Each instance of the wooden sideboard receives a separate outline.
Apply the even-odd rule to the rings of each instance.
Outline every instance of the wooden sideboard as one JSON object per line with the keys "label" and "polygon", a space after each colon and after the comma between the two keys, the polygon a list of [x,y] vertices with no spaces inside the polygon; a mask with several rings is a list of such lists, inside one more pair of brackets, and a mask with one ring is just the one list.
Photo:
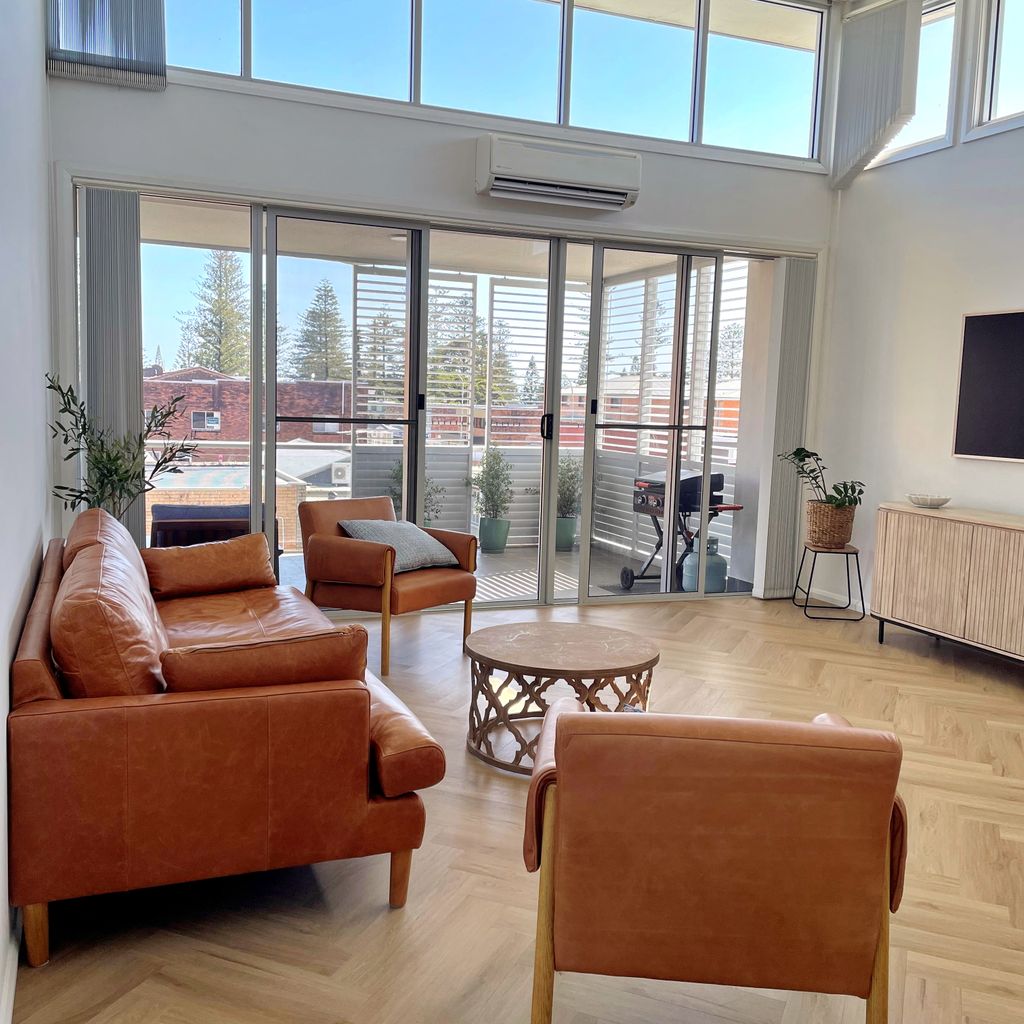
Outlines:
{"label": "wooden sideboard", "polygon": [[905,503],[887,503],[879,506],[871,607],[871,613],[879,622],[879,643],[883,642],[886,621],[1024,660],[1024,517],[959,508],[924,509]]}

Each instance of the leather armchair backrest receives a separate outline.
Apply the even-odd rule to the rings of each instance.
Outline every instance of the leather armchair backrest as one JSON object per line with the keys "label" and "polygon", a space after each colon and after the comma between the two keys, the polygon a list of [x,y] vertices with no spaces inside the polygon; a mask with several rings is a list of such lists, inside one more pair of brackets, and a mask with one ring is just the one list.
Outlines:
{"label": "leather armchair backrest", "polygon": [[658,978],[724,985],[867,995],[884,899],[886,848],[902,754],[898,740],[891,734],[823,725],[662,715],[574,714],[559,719],[555,743],[558,793],[555,858],[555,969],[576,972]]}
{"label": "leather armchair backrest", "polygon": [[12,691],[11,698],[12,708],[37,700],[60,699],[62,695],[52,660],[50,637],[50,616],[62,575],[63,541],[59,538],[50,541],[44,557],[35,591],[22,632],[11,672]]}
{"label": "leather armchair backrest", "polygon": [[370,519],[396,521],[393,500],[387,496],[372,497],[302,502],[298,507],[303,544],[304,549],[310,536],[317,534],[340,535],[341,531],[337,525],[339,520],[352,519]]}

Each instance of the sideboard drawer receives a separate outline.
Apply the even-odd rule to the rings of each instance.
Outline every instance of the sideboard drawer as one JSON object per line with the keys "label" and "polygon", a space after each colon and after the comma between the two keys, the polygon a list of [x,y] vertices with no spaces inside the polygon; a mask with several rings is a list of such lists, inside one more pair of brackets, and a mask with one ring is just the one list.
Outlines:
{"label": "sideboard drawer", "polygon": [[998,529],[976,529],[973,543],[965,638],[974,642],[1009,653],[1024,655],[1024,532]]}

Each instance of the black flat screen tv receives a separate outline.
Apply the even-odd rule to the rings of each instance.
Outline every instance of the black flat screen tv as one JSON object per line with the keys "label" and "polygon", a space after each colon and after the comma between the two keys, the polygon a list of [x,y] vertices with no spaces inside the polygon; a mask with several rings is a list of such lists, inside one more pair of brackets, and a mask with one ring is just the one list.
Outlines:
{"label": "black flat screen tv", "polygon": [[960,371],[958,405],[954,444],[954,456],[1024,461],[1024,311],[965,316]]}

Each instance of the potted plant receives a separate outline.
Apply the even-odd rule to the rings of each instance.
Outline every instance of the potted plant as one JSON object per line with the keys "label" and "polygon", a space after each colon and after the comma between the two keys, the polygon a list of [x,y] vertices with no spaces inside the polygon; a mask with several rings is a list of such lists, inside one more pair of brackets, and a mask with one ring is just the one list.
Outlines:
{"label": "potted plant", "polygon": [[557,513],[555,546],[557,551],[571,551],[574,545],[582,496],[583,474],[583,465],[581,460],[569,454],[565,454],[560,457],[558,466]]}
{"label": "potted plant", "polygon": [[[427,476],[424,491],[424,525],[429,526],[441,515],[447,490],[444,486]],[[393,465],[388,489],[395,511],[396,517],[401,518],[403,513],[402,504],[404,469],[401,461],[396,461]]]}
{"label": "potted plant", "polygon": [[807,501],[807,543],[814,546],[831,549],[842,549],[851,540],[856,507],[861,504],[865,484],[857,480],[841,481],[828,488],[825,477],[826,468],[819,454],[799,446],[792,452],[779,454],[779,458],[792,464],[796,469],[798,477],[810,489],[812,496]]}
{"label": "potted plant", "polygon": [[[177,415],[184,396],[176,396],[164,405],[156,405],[147,412],[140,431],[114,438],[108,430],[98,428],[72,386],[63,387],[57,378],[47,374],[47,390],[56,394],[58,406],[54,422],[50,424],[52,436],[60,439],[66,450],[64,462],[84,456],[84,469],[80,486],[56,485],[52,493],[63,501],[65,509],[75,510],[80,506],[104,509],[120,519],[138,497],[154,487],[156,478],[165,473],[181,473],[181,462],[187,462],[199,446],[184,439],[171,442],[168,426]],[[152,464],[147,467],[147,455],[151,447],[155,448]]]}
{"label": "potted plant", "polygon": [[473,482],[477,489],[475,508],[479,516],[479,543],[481,551],[489,553],[503,553],[506,547],[510,525],[510,521],[506,517],[511,506],[513,495],[512,478],[509,464],[496,446],[488,445],[482,455],[477,476]]}

